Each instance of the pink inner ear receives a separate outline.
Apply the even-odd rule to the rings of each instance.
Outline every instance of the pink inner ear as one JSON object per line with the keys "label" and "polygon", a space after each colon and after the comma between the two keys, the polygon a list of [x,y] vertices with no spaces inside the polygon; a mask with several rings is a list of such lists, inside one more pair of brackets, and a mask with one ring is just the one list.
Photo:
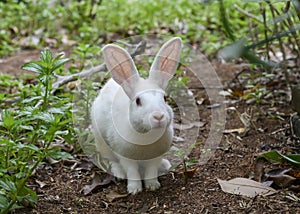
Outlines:
{"label": "pink inner ear", "polygon": [[173,72],[171,71],[176,70],[177,61],[173,60],[175,59],[169,58],[168,59],[168,55],[167,57],[161,57],[163,58],[161,66],[161,69],[160,70],[164,72],[169,73],[171,76]]}
{"label": "pink inner ear", "polygon": [[136,69],[130,55],[127,52],[127,51],[119,47],[112,45],[108,45],[104,50],[104,55],[105,61],[111,73],[113,78],[117,83],[122,84],[123,82],[128,80],[129,78],[137,73]]}
{"label": "pink inner ear", "polygon": [[111,69],[116,70],[117,75],[123,78],[120,79],[126,80],[130,78],[131,74],[131,72],[133,69],[131,61],[131,59],[128,59],[125,53],[120,51],[121,50],[115,50],[115,52],[111,52],[111,59],[115,61],[111,64],[114,65],[115,65],[115,67]]}
{"label": "pink inner ear", "polygon": [[174,74],[176,70],[180,55],[181,47],[181,39],[179,38],[173,38],[163,45],[159,51],[156,57],[150,70],[150,78],[151,78],[155,81],[164,89],[166,86],[168,82]]}
{"label": "pink inner ear", "polygon": [[105,61],[113,79],[122,87],[125,92],[130,98],[133,96],[137,81],[139,78],[139,76],[133,61],[129,53],[124,49],[115,45],[108,45],[103,49],[104,57]]}

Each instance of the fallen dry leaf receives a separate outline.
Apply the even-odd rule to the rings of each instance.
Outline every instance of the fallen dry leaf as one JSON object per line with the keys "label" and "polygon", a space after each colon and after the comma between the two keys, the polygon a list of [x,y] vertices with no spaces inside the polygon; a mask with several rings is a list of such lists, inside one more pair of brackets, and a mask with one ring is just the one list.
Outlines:
{"label": "fallen dry leaf", "polygon": [[109,202],[111,202],[115,200],[120,198],[124,198],[128,196],[127,192],[126,194],[119,193],[113,190],[109,192],[106,196],[106,197]]}
{"label": "fallen dry leaf", "polygon": [[291,168],[287,169],[274,169],[265,174],[266,179],[269,181],[271,181],[278,186],[282,188],[286,188],[291,186],[294,182],[297,179],[293,177],[287,174],[287,173],[291,171]]}
{"label": "fallen dry leaf", "polygon": [[280,175],[271,176],[267,179],[273,181],[276,185],[282,188],[286,188],[291,186],[294,182],[297,179],[293,177],[288,175],[282,174]]}
{"label": "fallen dry leaf", "polygon": [[101,180],[101,178],[99,174],[95,172],[92,183],[91,185],[86,185],[82,188],[81,193],[83,190],[83,194],[86,195],[87,195],[93,191],[96,191],[99,187],[107,185],[113,181],[114,181],[114,179],[113,175],[109,174],[108,173],[104,180]]}
{"label": "fallen dry leaf", "polygon": [[182,178],[186,179],[191,178],[194,176],[198,169],[198,167],[193,167],[195,168],[190,168],[183,171],[184,172],[179,172],[178,174],[182,176]]}
{"label": "fallen dry leaf", "polygon": [[291,170],[288,172],[286,173],[294,177],[299,179],[300,177],[300,171],[298,170]]}
{"label": "fallen dry leaf", "polygon": [[249,179],[243,178],[234,178],[234,179],[227,181],[219,179],[217,179],[221,187],[223,192],[239,195],[247,196],[252,198],[258,195],[268,196],[277,192],[276,190],[270,187],[265,186],[262,184],[258,182]]}

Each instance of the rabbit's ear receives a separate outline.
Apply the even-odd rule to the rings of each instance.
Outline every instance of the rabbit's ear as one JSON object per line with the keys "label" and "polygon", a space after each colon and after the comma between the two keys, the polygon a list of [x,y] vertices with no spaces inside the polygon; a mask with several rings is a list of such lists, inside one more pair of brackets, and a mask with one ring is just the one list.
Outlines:
{"label": "rabbit's ear", "polygon": [[174,37],[176,38],[173,38],[163,45],[157,54],[153,63],[150,69],[150,71],[149,78],[155,82],[163,89],[165,89],[168,83],[168,82],[173,76],[177,68],[180,56],[181,46],[182,45],[181,40],[179,37]]}
{"label": "rabbit's ear", "polygon": [[113,79],[120,85],[121,85],[127,95],[131,98],[134,96],[134,91],[138,78],[139,80],[139,75],[134,63],[129,53],[124,49],[118,46],[111,44],[104,46],[102,50],[103,52],[105,62],[108,69],[111,73]]}

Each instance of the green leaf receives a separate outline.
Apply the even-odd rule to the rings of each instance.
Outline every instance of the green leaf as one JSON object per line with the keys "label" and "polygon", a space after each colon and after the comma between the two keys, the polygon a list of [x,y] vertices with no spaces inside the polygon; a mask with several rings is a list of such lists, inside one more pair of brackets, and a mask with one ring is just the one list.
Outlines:
{"label": "green leaf", "polygon": [[54,62],[51,69],[52,72],[60,67],[70,60],[69,58],[64,58],[66,59],[61,59]]}
{"label": "green leaf", "polygon": [[2,118],[3,124],[4,127],[9,130],[15,126],[16,124],[15,118],[13,117],[11,112],[7,110],[4,110],[2,114]]}
{"label": "green leaf", "polygon": [[33,131],[34,130],[33,126],[29,125],[20,125],[20,128],[26,130]]}
{"label": "green leaf", "polygon": [[52,107],[54,108],[50,108],[48,111],[49,113],[58,114],[65,114],[65,112],[62,108],[58,108]]}
{"label": "green leaf", "polygon": [[64,158],[67,159],[73,159],[73,156],[70,154],[66,152],[62,151],[61,152],[59,148],[56,148],[50,152],[49,156],[54,159],[57,160]]}
{"label": "green leaf", "polygon": [[268,160],[278,162],[283,162],[281,161],[285,160],[293,164],[300,165],[300,154],[292,154],[284,155],[279,152],[275,150],[273,150],[262,154],[257,157],[257,159],[264,158]]}
{"label": "green leaf", "polygon": [[41,74],[42,72],[43,74],[44,67],[37,62],[28,62],[30,63],[25,63],[21,68],[21,69],[30,71]]}
{"label": "green leaf", "polygon": [[7,179],[4,179],[0,180],[0,186],[6,190],[10,192],[15,193],[17,192],[17,189],[15,183],[14,183],[11,181]]}
{"label": "green leaf", "polygon": [[34,97],[27,98],[22,101],[22,103],[25,103],[23,104],[28,103],[32,103],[33,101],[42,99],[42,96],[32,96]]}
{"label": "green leaf", "polygon": [[37,152],[41,151],[40,150],[38,147],[32,144],[24,144],[20,143],[16,145],[15,148],[19,150],[25,149],[30,150]]}
{"label": "green leaf", "polygon": [[51,65],[53,58],[52,52],[47,48],[41,52],[40,59],[41,61],[46,63],[47,65]]}
{"label": "green leaf", "polygon": [[5,196],[0,194],[0,208],[3,209],[7,208],[9,204],[9,199]]}
{"label": "green leaf", "polygon": [[300,154],[290,154],[285,156],[287,156],[287,157],[294,160],[295,161],[300,163]]}
{"label": "green leaf", "polygon": [[58,55],[54,58],[54,62],[55,61],[59,60],[63,55],[64,57],[64,53],[61,53],[57,54]]}
{"label": "green leaf", "polygon": [[37,203],[38,198],[36,192],[35,192],[29,188],[25,186],[24,186],[19,193],[19,196],[17,198],[19,202],[20,200],[20,202],[24,200],[24,199],[28,201],[32,205],[36,203]]}
{"label": "green leaf", "polygon": [[70,132],[68,130],[62,131],[59,130],[55,132],[55,135],[66,135]]}
{"label": "green leaf", "polygon": [[33,117],[37,118],[35,119],[39,119],[47,123],[51,123],[51,122],[55,121],[55,116],[54,118],[53,114],[46,112],[41,112]]}

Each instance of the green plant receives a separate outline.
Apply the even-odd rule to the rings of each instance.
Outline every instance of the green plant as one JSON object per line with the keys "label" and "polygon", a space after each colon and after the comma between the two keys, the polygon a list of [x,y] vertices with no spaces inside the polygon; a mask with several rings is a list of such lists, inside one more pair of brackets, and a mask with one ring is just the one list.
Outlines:
{"label": "green plant", "polygon": [[[79,43],[74,49],[72,55],[78,64],[78,68],[76,70],[82,71],[88,64],[90,61],[91,60],[93,64],[93,60],[95,60],[95,56],[100,53],[100,47],[96,45],[89,44],[83,43]],[[98,62],[96,61],[96,63],[100,63]]]}
{"label": "green plant", "polygon": [[[219,0],[220,14],[220,18],[224,31],[228,38],[232,41],[231,45],[226,47],[219,52],[220,56],[226,59],[232,59],[242,57],[246,59],[251,63],[261,65],[267,67],[267,68],[280,67],[284,70],[287,84],[289,86],[289,78],[286,65],[286,54],[287,50],[297,55],[296,60],[300,54],[300,47],[299,32],[300,28],[299,21],[299,0],[291,1],[278,1],[274,2],[270,1],[258,1],[260,0],[250,2],[257,7],[256,11],[252,10],[245,10],[235,5],[234,6],[238,11],[248,17],[249,23],[248,31],[251,33],[245,33],[238,37],[236,35],[241,35],[239,31],[234,30],[235,27],[229,19],[231,13],[227,8],[224,0]],[[274,63],[270,60],[272,54],[275,55],[274,46],[278,48],[282,55],[282,60]],[[264,54],[262,57],[255,54],[258,50],[262,50]],[[255,15],[257,11],[261,12],[260,16]]]}
{"label": "green plant", "polygon": [[68,126],[71,121],[70,112],[71,106],[66,103],[66,99],[51,94],[51,88],[54,72],[70,59],[63,59],[61,54],[54,58],[50,50],[46,49],[40,53],[40,61],[27,63],[21,68],[38,73],[39,82],[35,85],[30,86],[29,90],[33,90],[29,94],[25,94],[21,91],[25,88],[20,86],[21,99],[11,108],[6,109],[1,112],[0,131],[0,205],[1,213],[6,213],[24,206],[32,205],[37,202],[37,196],[35,192],[28,188],[27,183],[29,178],[37,167],[43,163],[44,159],[48,156],[55,159],[66,158],[71,158],[70,154],[60,151],[60,148],[50,147],[56,137],[61,136],[68,140],[73,129]]}
{"label": "green plant", "polygon": [[171,151],[173,151],[175,156],[181,159],[182,161],[183,166],[185,173],[187,170],[187,168],[193,166],[197,164],[198,163],[194,160],[196,159],[191,159],[187,157],[192,150],[193,149],[202,144],[201,142],[196,142],[190,145],[186,148],[181,148],[174,146],[171,147]]}

